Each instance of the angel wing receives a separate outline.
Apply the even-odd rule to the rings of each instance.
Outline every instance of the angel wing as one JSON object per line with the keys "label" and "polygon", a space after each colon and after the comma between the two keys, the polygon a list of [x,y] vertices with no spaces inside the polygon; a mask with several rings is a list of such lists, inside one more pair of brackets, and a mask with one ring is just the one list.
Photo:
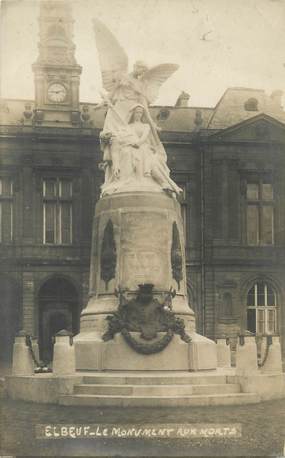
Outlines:
{"label": "angel wing", "polygon": [[96,44],[99,56],[99,59],[101,70],[103,86],[108,92],[112,91],[120,75],[126,74],[128,70],[128,58],[124,50],[115,37],[105,25],[98,19],[94,19],[93,22],[95,33]]}
{"label": "angel wing", "polygon": [[145,84],[145,94],[149,103],[151,103],[157,98],[159,90],[161,86],[179,67],[179,65],[168,63],[164,64],[161,64],[153,67],[143,74],[143,78],[142,78]]}

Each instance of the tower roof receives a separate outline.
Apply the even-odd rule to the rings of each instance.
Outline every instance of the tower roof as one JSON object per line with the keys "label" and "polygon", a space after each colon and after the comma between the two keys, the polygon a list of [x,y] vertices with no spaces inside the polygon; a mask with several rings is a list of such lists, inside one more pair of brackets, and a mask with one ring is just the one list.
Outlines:
{"label": "tower roof", "polygon": [[39,35],[40,39],[38,47],[39,47],[39,55],[36,64],[69,65],[76,65],[75,52],[75,46],[73,40],[73,27],[74,21],[72,15],[72,11],[70,2],[63,0],[44,0],[40,2],[39,29]]}

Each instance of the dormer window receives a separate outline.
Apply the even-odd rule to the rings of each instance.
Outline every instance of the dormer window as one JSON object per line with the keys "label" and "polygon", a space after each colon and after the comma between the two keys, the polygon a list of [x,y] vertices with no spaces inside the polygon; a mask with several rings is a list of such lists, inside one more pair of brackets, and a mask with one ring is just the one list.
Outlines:
{"label": "dormer window", "polygon": [[158,114],[157,116],[157,120],[159,121],[163,121],[167,120],[170,114],[170,111],[167,109],[161,109]]}
{"label": "dormer window", "polygon": [[258,100],[255,98],[250,98],[245,102],[244,107],[246,111],[258,111]]}

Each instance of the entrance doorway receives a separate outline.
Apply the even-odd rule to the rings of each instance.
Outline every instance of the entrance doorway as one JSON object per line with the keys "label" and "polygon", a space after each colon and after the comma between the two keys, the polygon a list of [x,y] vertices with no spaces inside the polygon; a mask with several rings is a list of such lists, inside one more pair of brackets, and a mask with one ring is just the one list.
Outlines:
{"label": "entrance doorway", "polygon": [[67,279],[59,277],[54,277],[46,282],[41,288],[39,292],[39,342],[40,358],[44,361],[48,362],[52,360],[53,356],[53,338],[60,330],[65,329],[73,334],[77,334],[79,330],[80,311],[78,294],[72,283]]}

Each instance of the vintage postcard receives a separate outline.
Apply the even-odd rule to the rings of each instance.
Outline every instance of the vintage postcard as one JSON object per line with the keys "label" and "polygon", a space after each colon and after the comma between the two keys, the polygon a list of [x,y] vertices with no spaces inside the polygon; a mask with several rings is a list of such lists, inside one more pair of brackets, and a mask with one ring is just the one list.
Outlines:
{"label": "vintage postcard", "polygon": [[0,170],[0,457],[34,456],[151,457],[222,457],[285,456],[285,380],[283,371],[285,354],[285,84],[285,0],[1,0]]}

